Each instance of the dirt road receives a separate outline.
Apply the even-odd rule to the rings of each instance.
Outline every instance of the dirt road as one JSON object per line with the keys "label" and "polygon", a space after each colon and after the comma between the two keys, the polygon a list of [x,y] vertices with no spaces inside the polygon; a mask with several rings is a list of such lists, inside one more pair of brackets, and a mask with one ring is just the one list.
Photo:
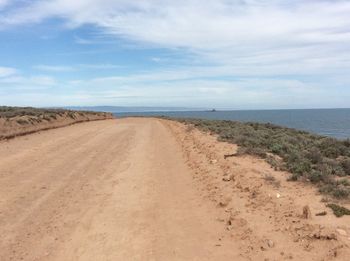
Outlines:
{"label": "dirt road", "polygon": [[231,246],[219,246],[219,235],[224,228],[215,219],[215,215],[202,203],[193,187],[191,177],[182,157],[180,148],[169,131],[157,120],[126,119],[86,123],[22,137],[0,144],[0,260],[223,260],[236,256],[238,252]]}
{"label": "dirt road", "polygon": [[[299,210],[298,199],[291,198],[299,192],[291,189],[288,198],[288,185],[281,184],[285,190],[280,199],[270,198],[273,187],[258,185],[254,180],[263,181],[251,175],[257,175],[260,169],[269,168],[260,162],[249,158],[228,160],[227,164],[237,169],[232,169],[240,183],[228,183],[226,162],[215,159],[216,155],[232,149],[202,136],[195,140],[190,132],[175,124],[155,119],[125,119],[84,123],[21,137],[0,144],[0,260],[217,260],[282,260],[302,257],[306,260],[329,260],[335,258],[346,260],[348,246],[341,241],[336,240],[339,236],[323,231],[323,227],[314,239],[314,223],[309,224],[299,220],[293,210]],[[241,161],[250,168],[239,166]],[[297,235],[290,232],[297,228]],[[327,222],[334,224],[330,216]],[[299,234],[304,229],[308,234]]]}

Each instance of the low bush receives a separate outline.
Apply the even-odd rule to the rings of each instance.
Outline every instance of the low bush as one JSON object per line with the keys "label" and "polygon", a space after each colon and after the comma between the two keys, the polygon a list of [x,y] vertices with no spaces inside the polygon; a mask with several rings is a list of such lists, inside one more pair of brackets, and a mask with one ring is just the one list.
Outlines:
{"label": "low bush", "polygon": [[285,167],[283,161],[282,161],[276,157],[272,155],[267,155],[266,160],[275,170],[283,170]]}
{"label": "low bush", "polygon": [[336,204],[327,204],[327,207],[331,208],[333,212],[337,217],[341,217],[345,215],[350,215],[350,210],[344,207],[340,206]]}
{"label": "low bush", "polygon": [[96,115],[107,116],[109,113],[102,112],[80,111],[76,111],[60,109],[43,109],[28,107],[16,107],[0,106],[0,118],[5,118],[3,119],[9,120],[13,118],[22,116],[26,116],[43,120],[50,121],[53,119],[57,119],[57,117],[62,117],[67,115],[69,117],[76,120],[76,115]]}
{"label": "low bush", "polygon": [[16,122],[21,125],[25,125],[28,124],[28,121],[27,121],[23,119],[18,119]]}
{"label": "low bush", "polygon": [[277,181],[275,177],[269,174],[267,174],[264,176],[264,180],[272,185],[277,188],[281,187],[280,186],[280,182],[278,180]]}
{"label": "low bush", "polygon": [[[233,143],[239,145],[238,154],[246,154],[255,155],[265,159],[272,164],[273,167],[289,171],[292,174],[289,180],[297,180],[299,179],[308,180],[315,184],[319,185],[321,191],[337,198],[348,198],[350,195],[350,190],[349,186],[335,182],[335,177],[339,177],[350,176],[350,140],[339,140],[289,128],[280,127],[272,124],[252,123],[245,123],[232,121],[218,120],[179,119],[174,119],[208,132],[213,133],[218,135],[219,140]],[[281,158],[282,162],[278,162],[268,155],[273,154]]]}
{"label": "low bush", "polygon": [[342,160],[341,163],[342,168],[345,174],[350,176],[350,158],[346,158]]}

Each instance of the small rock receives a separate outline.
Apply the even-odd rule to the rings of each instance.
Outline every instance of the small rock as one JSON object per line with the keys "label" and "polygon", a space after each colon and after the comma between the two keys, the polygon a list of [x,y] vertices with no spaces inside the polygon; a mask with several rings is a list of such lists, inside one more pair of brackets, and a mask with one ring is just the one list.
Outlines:
{"label": "small rock", "polygon": [[254,199],[255,197],[256,199],[257,192],[255,191],[253,191],[250,196],[250,197]]}
{"label": "small rock", "polygon": [[267,245],[271,248],[273,248],[275,245],[273,241],[271,240],[267,240]]}
{"label": "small rock", "polygon": [[337,240],[337,237],[335,233],[330,233],[332,234],[327,235],[327,240]]}
{"label": "small rock", "polygon": [[231,202],[231,198],[229,197],[227,197],[223,199],[219,202],[218,206],[219,205],[221,207],[225,207]]}
{"label": "small rock", "polygon": [[303,209],[302,218],[306,219],[310,219],[311,217],[311,211],[308,205],[304,206]]}
{"label": "small rock", "polygon": [[230,181],[234,181],[234,175],[232,174],[229,176],[225,176],[222,180],[226,182]]}
{"label": "small rock", "polygon": [[209,162],[212,164],[216,164],[218,162],[216,161],[218,160],[214,159]]}
{"label": "small rock", "polygon": [[342,236],[347,236],[347,232],[345,230],[341,229],[336,229],[336,230],[338,233],[339,234]]}
{"label": "small rock", "polygon": [[276,197],[279,198],[282,196],[278,193],[276,193]]}
{"label": "small rock", "polygon": [[317,239],[326,240],[337,240],[337,236],[334,231],[335,230],[333,230],[329,228],[327,229],[323,229],[319,231],[319,238]]}
{"label": "small rock", "polygon": [[315,215],[317,216],[323,216],[327,215],[327,212],[325,211],[321,212],[320,212]]}

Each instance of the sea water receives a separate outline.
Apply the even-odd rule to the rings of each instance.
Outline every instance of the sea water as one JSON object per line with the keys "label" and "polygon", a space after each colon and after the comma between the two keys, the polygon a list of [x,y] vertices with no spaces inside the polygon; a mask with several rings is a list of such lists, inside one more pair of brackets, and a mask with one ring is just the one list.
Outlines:
{"label": "sea water", "polygon": [[115,113],[116,117],[139,116],[164,116],[171,117],[194,118],[205,119],[226,120],[230,120],[246,122],[252,122],[271,123],[282,126],[303,130],[322,135],[333,137],[340,139],[346,139],[350,138],[350,109],[301,109],[299,110],[251,110],[241,111],[237,110],[233,111],[185,111],[149,112]]}

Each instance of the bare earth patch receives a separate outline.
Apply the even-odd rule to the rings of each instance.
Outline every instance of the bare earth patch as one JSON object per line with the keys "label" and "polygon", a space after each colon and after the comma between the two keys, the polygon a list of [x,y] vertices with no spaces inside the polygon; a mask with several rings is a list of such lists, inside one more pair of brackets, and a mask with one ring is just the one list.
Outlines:
{"label": "bare earth patch", "polygon": [[[224,157],[224,155],[231,154],[237,150],[237,146],[223,142],[218,142],[216,137],[176,122],[164,121],[178,139],[188,163],[194,173],[194,179],[202,195],[218,207],[219,219],[226,228],[228,234],[239,247],[243,257],[252,260],[282,260],[286,259],[305,260],[347,260],[350,255],[350,216],[344,216],[340,219],[334,216],[332,212],[322,201],[322,197],[313,186],[300,182],[287,182],[288,173],[274,170],[266,161],[250,156]],[[344,205],[349,207],[349,203]]]}
{"label": "bare earth patch", "polygon": [[[20,137],[0,143],[0,260],[172,260],[349,260],[350,215],[336,218],[324,204],[314,188],[303,183],[286,182],[287,173],[273,170],[265,161],[248,156],[223,158],[236,149],[235,145],[216,141],[214,137],[176,122],[156,119],[130,119],[123,119],[88,122]],[[326,211],[326,215],[315,215]]]}

